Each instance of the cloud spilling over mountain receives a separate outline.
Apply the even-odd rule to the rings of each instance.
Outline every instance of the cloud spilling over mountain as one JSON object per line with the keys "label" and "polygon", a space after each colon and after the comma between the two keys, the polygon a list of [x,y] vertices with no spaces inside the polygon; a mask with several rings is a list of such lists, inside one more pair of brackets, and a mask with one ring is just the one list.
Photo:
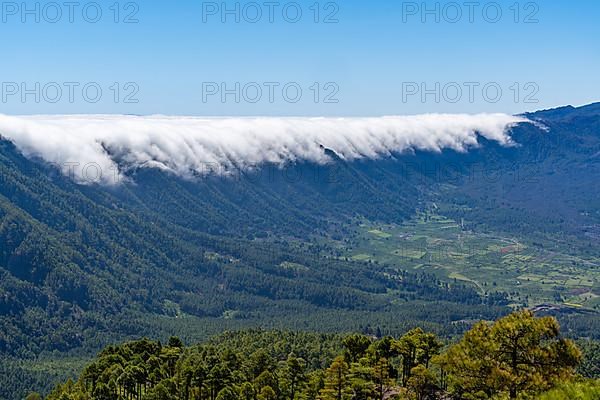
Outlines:
{"label": "cloud spilling over mountain", "polygon": [[208,173],[226,174],[234,169],[251,169],[266,163],[284,164],[300,161],[325,163],[330,160],[321,147],[330,148],[345,160],[383,157],[392,153],[414,150],[438,152],[444,149],[465,151],[478,145],[478,136],[506,145],[512,144],[509,132],[511,127],[528,121],[521,117],[499,114],[465,115],[432,114],[416,116],[398,116],[374,118],[203,118],[197,117],[76,115],[68,116],[27,116],[17,117],[0,115],[0,135],[11,141],[28,157],[37,157],[59,166],[62,171],[82,183],[93,181],[110,184],[120,181],[128,168],[150,167],[164,169],[183,177]]}

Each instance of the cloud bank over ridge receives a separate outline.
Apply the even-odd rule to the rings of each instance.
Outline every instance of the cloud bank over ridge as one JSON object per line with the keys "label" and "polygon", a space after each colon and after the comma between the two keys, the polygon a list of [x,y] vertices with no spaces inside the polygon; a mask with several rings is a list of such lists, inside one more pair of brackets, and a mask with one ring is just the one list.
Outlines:
{"label": "cloud bank over ridge", "polygon": [[411,150],[419,150],[437,152],[446,149],[465,151],[478,145],[478,135],[507,146],[512,143],[509,133],[510,128],[527,120],[521,117],[499,114],[429,114],[414,116],[397,116],[373,118],[277,118],[273,117],[221,118],[150,116],[145,117],[106,115],[24,116],[19,117],[0,115],[0,135],[11,141],[28,157],[38,157],[59,167],[81,184],[95,179],[104,184],[112,184],[121,180],[126,168],[150,167],[164,169],[183,177],[210,172],[223,174],[236,169],[250,169],[265,163],[285,164],[300,161],[308,161],[322,164],[330,161],[320,146],[331,149],[344,159],[349,161],[363,158],[375,159],[394,153]]}

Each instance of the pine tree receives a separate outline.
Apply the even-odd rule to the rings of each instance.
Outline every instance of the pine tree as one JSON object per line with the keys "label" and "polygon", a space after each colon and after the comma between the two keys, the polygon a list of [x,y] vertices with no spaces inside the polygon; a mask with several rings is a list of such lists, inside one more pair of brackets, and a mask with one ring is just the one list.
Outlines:
{"label": "pine tree", "polygon": [[482,321],[474,326],[459,343],[452,347],[442,358],[442,366],[449,374],[449,380],[453,391],[458,394],[489,398],[499,394],[507,394],[510,399],[516,399],[521,393],[535,393],[548,389],[561,380],[565,380],[571,377],[581,358],[581,353],[573,342],[559,337],[559,324],[553,317],[535,318],[530,311],[515,312],[491,325]]}
{"label": "pine tree", "polygon": [[421,328],[417,328],[410,331],[398,340],[394,345],[396,352],[402,357],[402,385],[405,386],[411,377],[411,372],[417,365],[421,364],[428,369],[431,358],[439,353],[441,348],[441,344],[433,333],[425,333]]}
{"label": "pine tree", "polygon": [[318,399],[321,400],[349,400],[352,396],[349,379],[349,367],[342,356],[338,356],[334,360],[330,367],[326,370],[325,377],[325,387],[320,391]]}

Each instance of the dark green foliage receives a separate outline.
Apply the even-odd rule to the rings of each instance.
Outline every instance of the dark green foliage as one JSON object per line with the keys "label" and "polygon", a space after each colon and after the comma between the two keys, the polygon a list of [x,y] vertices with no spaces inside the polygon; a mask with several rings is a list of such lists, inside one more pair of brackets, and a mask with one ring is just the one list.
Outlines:
{"label": "dark green foliage", "polygon": [[[569,340],[547,338],[549,342],[521,340],[525,335],[531,338],[546,335],[546,326],[551,326],[552,335],[558,335],[557,321],[551,318],[536,319],[528,312],[515,313],[492,324],[482,322],[467,334],[459,344],[442,354],[442,345],[436,336],[418,328],[398,338],[388,336],[378,339],[357,335],[330,335],[281,331],[249,331],[223,334],[205,343],[189,347],[180,347],[181,342],[172,337],[171,346],[144,339],[106,348],[84,369],[77,382],[68,381],[58,387],[48,396],[48,400],[77,399],[134,399],[235,400],[239,399],[306,400],[382,400],[386,399],[435,400],[448,398],[446,383],[464,379],[483,380],[493,383],[504,380],[514,382],[502,369],[508,367],[501,362],[497,368],[481,369],[467,378],[461,373],[473,362],[486,363],[497,357],[505,357],[501,351],[483,356],[486,360],[470,360],[469,353],[482,346],[492,350],[505,335],[519,337],[516,349],[523,356],[530,357],[529,352],[537,354],[531,358],[540,376],[530,377],[519,372],[519,392],[531,398],[543,391],[579,379],[572,375],[574,364],[565,365],[565,355],[580,352]],[[503,398],[509,392],[502,387],[490,387],[488,392],[481,391],[476,384],[472,390],[463,390],[458,398],[471,399]],[[584,393],[594,393],[595,387],[578,385],[561,387],[558,392],[580,390]],[[476,343],[469,340],[485,325],[494,331],[494,335],[480,337]],[[457,346],[463,346],[465,351],[456,351]],[[508,341],[499,346],[512,345]],[[567,345],[557,347],[550,343]]]}
{"label": "dark green foliage", "polygon": [[178,339],[173,338],[167,346],[145,339],[107,348],[100,353],[95,361],[85,368],[76,384],[69,382],[56,388],[49,396],[49,400],[60,399],[66,392],[71,396],[92,396],[96,398],[140,398],[149,399],[182,398],[239,399],[238,395],[245,393],[253,398],[258,393],[266,397],[269,391],[288,398],[298,398],[298,393],[304,390],[308,374],[326,367],[336,354],[341,351],[340,336],[307,333],[247,331],[238,333],[227,333],[213,339],[205,344],[184,348]]}
{"label": "dark green foliage", "polygon": [[587,378],[594,379],[600,379],[600,342],[591,340],[578,340],[578,345],[581,349],[583,353],[583,358],[580,366],[578,372],[583,376]]}

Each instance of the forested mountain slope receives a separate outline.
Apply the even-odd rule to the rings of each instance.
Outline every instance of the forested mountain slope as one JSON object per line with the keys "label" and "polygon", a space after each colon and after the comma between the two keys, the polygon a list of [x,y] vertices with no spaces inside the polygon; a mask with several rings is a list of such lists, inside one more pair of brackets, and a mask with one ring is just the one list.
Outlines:
{"label": "forested mountain slope", "polygon": [[[360,220],[399,224],[433,202],[442,213],[466,224],[468,229],[508,232],[547,246],[562,246],[577,254],[599,255],[600,207],[597,182],[600,175],[600,117],[597,105],[527,114],[537,124],[520,124],[510,132],[517,145],[505,147],[480,137],[480,146],[466,153],[445,150],[439,153],[407,152],[372,160],[345,161],[331,149],[321,148],[329,163],[296,162],[285,166],[264,164],[260,169],[222,177],[209,175],[186,179],[150,167],[128,170],[128,180],[119,186],[79,185],[42,160],[25,157],[11,141],[0,139],[0,353],[24,359],[52,350],[89,354],[110,342],[145,335],[160,338],[176,335],[198,341],[223,329],[257,326],[311,330],[400,333],[419,325],[448,337],[463,331],[473,320],[497,318],[510,310],[506,296],[491,289],[482,294],[466,282],[441,279],[426,269],[408,271],[400,264],[379,263],[329,256],[322,252],[320,237],[332,235],[343,239]],[[596,314],[589,315],[586,326],[599,322]]]}
{"label": "forested mountain slope", "polygon": [[[398,195],[402,181],[382,178],[395,173],[394,164],[354,166],[345,164],[340,168],[352,184],[340,189],[310,181],[291,185],[288,181],[242,182],[211,180],[193,183],[151,171],[141,171],[134,186],[111,189],[77,185],[41,165],[23,158],[9,142],[2,142],[1,184],[2,288],[2,350],[17,354],[23,347],[33,351],[76,348],[109,324],[119,332],[142,333],[113,319],[128,312],[169,315],[172,307],[185,315],[220,318],[229,311],[242,320],[252,320],[256,310],[277,314],[272,308],[276,303],[285,313],[307,307],[348,310],[383,311],[393,308],[386,296],[390,290],[398,291],[395,297],[456,303],[474,304],[473,313],[478,315],[485,311],[474,306],[484,302],[473,290],[459,285],[451,287],[426,274],[408,274],[393,266],[369,265],[313,256],[309,249],[291,248],[285,239],[259,240],[254,238],[288,234],[303,235],[320,227],[325,230],[329,220],[337,224],[362,208],[373,218],[403,218],[416,203],[418,196]],[[336,198],[346,191],[351,198]],[[374,207],[380,201],[381,211]]]}

